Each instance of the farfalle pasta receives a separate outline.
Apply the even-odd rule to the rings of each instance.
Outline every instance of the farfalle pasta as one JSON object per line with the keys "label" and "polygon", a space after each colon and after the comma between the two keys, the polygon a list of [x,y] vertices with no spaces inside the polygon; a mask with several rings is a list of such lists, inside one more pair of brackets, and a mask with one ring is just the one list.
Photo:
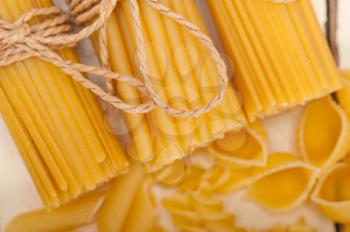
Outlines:
{"label": "farfalle pasta", "polygon": [[227,0],[218,1],[214,0],[208,0],[208,4],[221,38],[224,49],[234,65],[235,71],[234,81],[242,97],[245,111],[250,121],[270,115],[328,94],[338,89],[342,86],[335,64],[321,29],[310,0],[303,0],[286,3],[275,1],[253,0],[239,0],[235,1]]}
{"label": "farfalle pasta", "polygon": [[304,110],[301,120],[301,124],[297,134],[298,145],[302,155],[306,161],[317,167],[325,169],[339,160],[344,158],[349,148],[348,142],[350,138],[350,131],[348,119],[344,111],[329,97],[325,97],[313,101],[308,104]]}
{"label": "farfalle pasta", "polygon": [[284,153],[276,153],[270,155],[266,167],[257,168],[253,171],[246,190],[246,199],[257,203],[270,210],[278,212],[281,211],[288,211],[300,205],[306,201],[315,183],[318,173],[318,171],[311,165],[302,161],[298,158],[290,154]]}

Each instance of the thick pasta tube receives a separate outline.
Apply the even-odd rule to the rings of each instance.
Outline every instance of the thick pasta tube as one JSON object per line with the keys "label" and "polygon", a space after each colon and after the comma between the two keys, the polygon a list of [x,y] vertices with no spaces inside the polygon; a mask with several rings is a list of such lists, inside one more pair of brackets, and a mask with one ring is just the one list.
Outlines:
{"label": "thick pasta tube", "polygon": [[290,210],[300,205],[306,201],[315,183],[318,172],[316,168],[309,164],[303,162],[297,158],[289,154],[279,153],[270,155],[266,167],[256,168],[251,175],[252,176],[247,186],[246,196],[248,200],[252,200],[273,211],[285,211]]}
{"label": "thick pasta tube", "polygon": [[327,168],[341,159],[345,157],[349,147],[350,131],[348,119],[345,112],[329,97],[325,97],[313,101],[308,104],[304,110],[301,120],[301,124],[298,133],[297,140],[301,153],[306,161],[320,168],[326,169]]}
{"label": "thick pasta tube", "polygon": [[236,71],[234,79],[238,90],[242,96],[244,109],[250,121],[270,115],[328,94],[340,88],[341,82],[337,74],[336,67],[316,17],[310,0],[292,2],[287,4],[261,0],[239,0],[235,1],[227,0],[218,1],[212,0],[207,0],[211,12],[219,32],[225,52],[232,60]]}
{"label": "thick pasta tube", "polygon": [[[156,91],[163,100],[173,107],[185,110],[199,107],[206,104],[215,96],[220,79],[213,60],[210,55],[193,36],[174,21],[164,16],[148,5],[147,1],[138,1],[142,26],[141,30],[145,43],[146,64],[150,74],[150,78]],[[223,102],[209,113],[198,118],[181,119],[172,117],[157,109],[145,115],[136,115],[125,114],[131,136],[130,147],[129,151],[133,157],[147,164],[150,171],[156,171],[177,159],[181,158],[195,151],[198,146],[203,146],[215,139],[223,136],[226,132],[240,129],[244,124],[245,120],[237,98],[231,86],[230,86]],[[135,38],[135,30],[129,1],[119,1],[108,22],[107,29],[108,48],[110,55],[110,63],[113,70],[123,74],[136,76],[142,79],[139,69],[139,61],[134,57],[139,47]],[[164,0],[160,2],[199,26],[206,33],[202,19],[195,4],[185,1]],[[117,83],[116,87],[118,93],[125,101],[135,104],[142,102],[142,95],[126,85]]]}
{"label": "thick pasta tube", "polygon": [[350,171],[350,165],[346,163],[337,163],[324,173],[322,175],[319,181],[316,186],[314,191],[311,197],[312,201],[317,204],[326,215],[333,220],[340,223],[350,223],[350,188],[348,183],[349,179]]}
{"label": "thick pasta tube", "polygon": [[66,231],[70,229],[88,224],[92,222],[95,218],[96,214],[101,206],[103,202],[105,193],[104,191],[96,191],[80,198],[65,205],[48,212],[44,210],[35,211],[23,214],[18,216],[10,222],[8,226],[3,230],[6,232],[20,232],[24,231],[31,232],[47,232]]}
{"label": "thick pasta tube", "polygon": [[138,232],[142,231],[146,232],[151,231],[155,224],[157,215],[156,212],[156,206],[154,197],[151,189],[152,185],[151,179],[146,179],[140,186],[135,196],[134,200],[130,209],[122,231]]}
{"label": "thick pasta tube", "polygon": [[108,193],[104,204],[99,213],[98,218],[98,225],[99,231],[103,232],[116,231],[122,231],[125,221],[131,208],[138,190],[140,186],[145,178],[145,172],[143,167],[139,164],[135,164],[131,166],[129,173],[125,175],[117,178],[112,185],[111,189]]}
{"label": "thick pasta tube", "polygon": [[[65,75],[62,71],[50,64],[35,58],[32,58],[0,68],[0,102],[1,112],[13,135],[14,139],[18,145],[29,171],[47,208],[53,208],[71,200],[83,193],[94,189],[98,185],[105,182],[127,169],[128,163],[119,144],[116,139],[106,126],[102,110],[93,95]],[[52,5],[51,0],[13,1],[1,0],[0,19],[12,21],[24,13],[33,9]],[[77,57],[72,50],[66,49],[60,52],[62,56],[77,62]],[[32,19],[33,24],[39,19]]]}

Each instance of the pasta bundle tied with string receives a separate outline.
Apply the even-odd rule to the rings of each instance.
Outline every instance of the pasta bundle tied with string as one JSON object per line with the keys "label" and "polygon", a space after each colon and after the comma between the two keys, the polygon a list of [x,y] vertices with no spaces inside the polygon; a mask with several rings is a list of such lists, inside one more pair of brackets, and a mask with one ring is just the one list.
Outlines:
{"label": "pasta bundle tied with string", "polygon": [[[35,41],[39,40],[51,39],[58,35],[68,34],[70,29],[67,23],[69,17],[55,8],[43,8],[47,12],[38,8],[51,6],[51,0],[1,0],[0,19],[0,55],[1,59],[0,78],[0,110],[14,138],[41,197],[47,208],[54,208],[77,197],[86,192],[94,189],[99,185],[126,171],[129,164],[120,145],[106,124],[103,112],[98,102],[89,91],[74,82],[59,69],[45,61],[29,57],[36,56],[34,52],[46,50],[44,45]],[[73,61],[78,61],[76,54],[71,50],[67,48],[59,51],[62,56]],[[64,47],[58,44],[51,47],[57,49]],[[15,24],[8,23],[16,19]],[[50,51],[46,53],[50,56]]]}
{"label": "pasta bundle tied with string", "polygon": [[[106,25],[94,38],[95,49],[100,51],[101,62],[106,67],[126,76],[135,76],[145,83],[147,93],[158,107],[148,114],[144,115],[136,114],[124,114],[131,136],[131,141],[128,148],[131,156],[138,160],[148,163],[149,170],[154,171],[174,161],[196,151],[196,148],[206,145],[217,138],[221,138],[229,131],[241,129],[246,122],[238,100],[231,85],[227,85],[227,74],[226,67],[221,57],[208,36],[207,30],[194,1],[174,0],[164,0],[158,1],[150,0],[134,1],[124,0],[118,2]],[[87,24],[98,16],[98,9],[102,7],[103,1],[67,1],[77,22]],[[115,83],[108,82],[110,92],[117,92],[122,101],[135,105],[142,104],[144,95],[126,83],[121,82]]]}

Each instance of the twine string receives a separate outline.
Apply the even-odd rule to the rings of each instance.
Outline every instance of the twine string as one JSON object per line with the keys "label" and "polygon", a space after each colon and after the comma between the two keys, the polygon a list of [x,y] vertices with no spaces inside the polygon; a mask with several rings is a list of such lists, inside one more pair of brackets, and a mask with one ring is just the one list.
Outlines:
{"label": "twine string", "polygon": [[[145,43],[142,35],[140,14],[137,0],[130,0],[132,16],[136,34],[136,39],[139,45],[137,54],[140,64],[140,70],[143,77],[143,82],[134,77],[121,75],[110,70],[107,42],[106,27],[107,21],[119,0],[66,0],[70,7],[70,14],[65,13],[56,7],[34,9],[20,17],[13,23],[0,19],[0,68],[32,57],[36,57],[51,63],[61,69],[74,80],[112,106],[128,113],[147,113],[158,107],[167,113],[176,117],[186,118],[191,117],[198,117],[208,112],[222,101],[227,88],[228,82],[226,65],[211,39],[201,31],[198,27],[160,3],[156,0],[144,0],[151,7],[167,17],[173,19],[199,40],[209,52],[216,64],[221,78],[217,95],[207,104],[199,108],[188,110],[182,110],[173,108],[162,100],[153,87],[146,62]],[[100,58],[103,67],[96,67],[78,63],[63,59],[55,50],[73,46],[82,40],[91,36],[95,32],[99,32]],[[142,104],[136,105],[128,104],[114,95],[113,80],[122,81],[147,94],[150,100]],[[83,73],[94,74],[105,80],[107,85],[107,92],[84,76]],[[76,33],[71,33],[71,28],[69,21],[70,15],[74,16],[75,21],[79,24],[93,21]],[[53,16],[46,20],[32,25],[28,23],[32,18],[38,16]],[[275,2],[290,2],[290,0],[267,0]]]}

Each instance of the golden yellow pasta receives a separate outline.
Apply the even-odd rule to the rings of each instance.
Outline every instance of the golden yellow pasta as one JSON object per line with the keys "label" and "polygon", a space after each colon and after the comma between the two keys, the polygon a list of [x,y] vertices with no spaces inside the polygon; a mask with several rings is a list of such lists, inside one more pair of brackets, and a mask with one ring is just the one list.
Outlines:
{"label": "golden yellow pasta", "polygon": [[322,175],[316,186],[314,191],[311,197],[312,201],[316,203],[327,216],[333,220],[340,223],[350,223],[350,187],[349,183],[350,169],[350,165],[346,163],[338,163],[334,165],[324,173]]}
{"label": "golden yellow pasta", "polygon": [[128,231],[132,232],[145,231],[150,231],[155,225],[156,214],[155,209],[155,201],[153,197],[153,193],[151,191],[152,182],[150,178],[146,178],[146,174],[142,165],[138,164],[133,164],[130,169],[130,172],[124,176],[118,177],[112,185],[111,189],[108,193],[105,201],[99,213],[97,221],[99,231],[103,232],[118,231]]}
{"label": "golden yellow pasta", "polygon": [[296,1],[286,4],[260,0],[239,0],[235,1],[227,0],[218,1],[214,0],[207,0],[208,4],[221,38],[224,49],[233,62],[235,71],[234,81],[243,99],[244,109],[250,121],[270,115],[328,94],[340,88],[341,84],[336,67],[316,16],[310,0]]}
{"label": "golden yellow pasta", "polygon": [[[209,53],[202,47],[200,42],[187,31],[172,20],[164,16],[148,5],[146,1],[138,1],[141,16],[142,32],[145,43],[146,62],[154,88],[163,100],[173,107],[185,110],[196,108],[206,104],[215,96],[220,80],[215,64]],[[124,114],[132,137],[129,152],[132,157],[143,162],[147,162],[149,170],[156,171],[175,160],[183,157],[195,151],[197,147],[202,146],[217,138],[222,137],[226,132],[241,129],[246,122],[238,100],[230,85],[223,101],[211,112],[198,118],[181,119],[172,117],[158,109],[146,115],[134,115]],[[109,19],[107,29],[108,48],[110,55],[110,63],[113,70],[126,75],[136,76],[142,79],[139,69],[139,64],[135,58],[138,47],[135,37],[135,31],[131,11],[130,1],[120,1]],[[194,2],[181,0],[161,0],[160,2],[200,27],[203,32],[207,33],[202,19]],[[135,90],[123,84],[117,83],[116,88],[121,98],[127,102],[135,104],[142,102],[142,95]]]}
{"label": "golden yellow pasta", "polygon": [[287,226],[277,225],[263,232],[316,232],[316,230],[312,227],[306,224],[303,218],[299,220],[299,222],[293,225]]}
{"label": "golden yellow pasta", "polygon": [[[47,208],[54,208],[77,197],[83,193],[94,189],[98,185],[109,180],[118,174],[127,170],[128,163],[118,142],[106,125],[103,113],[98,102],[90,92],[75,83],[60,70],[52,65],[35,58],[31,58],[24,61],[0,68],[0,110],[21,152],[23,158],[42,198]],[[0,18],[4,20],[13,21],[24,13],[36,8],[51,6],[51,0],[29,0],[17,1],[1,0]],[[77,55],[70,49],[64,49],[59,53],[64,57],[73,61],[77,61]],[[33,19],[30,23],[36,23],[39,19]]]}
{"label": "golden yellow pasta", "polygon": [[345,85],[343,88],[336,92],[336,95],[340,105],[345,112],[348,118],[350,118],[350,103],[349,105],[350,99],[350,87],[348,82],[350,79],[350,71],[348,70],[343,70],[340,72],[341,78],[342,76],[345,80]]}
{"label": "golden yellow pasta", "polygon": [[55,209],[49,212],[44,210],[35,211],[23,214],[18,216],[10,222],[4,231],[7,232],[21,232],[25,231],[30,232],[46,232],[67,231],[76,227],[82,226],[91,223],[95,219],[96,215],[104,200],[105,192],[100,190],[89,194],[58,208]]}
{"label": "golden yellow pasta", "polygon": [[301,124],[299,129],[297,138],[298,142],[297,142],[302,155],[306,161],[320,168],[326,168],[343,158],[344,158],[349,147],[348,142],[350,138],[349,123],[345,113],[330,97],[326,97],[315,100],[308,104],[304,110],[301,120]]}
{"label": "golden yellow pasta", "polygon": [[270,155],[266,167],[256,168],[253,172],[246,191],[246,199],[254,201],[268,209],[274,211],[288,211],[300,205],[306,201],[315,183],[318,172],[312,165],[303,162],[299,159],[290,154],[284,153],[276,153]]}
{"label": "golden yellow pasta", "polygon": [[237,132],[229,132],[226,137],[217,140],[212,143],[210,147],[210,151],[214,153],[218,158],[222,160],[231,162],[237,165],[248,166],[264,166],[266,163],[268,153],[267,144],[267,135],[261,123],[260,122],[256,122]]}
{"label": "golden yellow pasta", "polygon": [[234,226],[234,215],[227,212],[225,212],[223,202],[220,200],[215,198],[212,187],[207,183],[203,182],[193,194],[176,192],[163,200],[164,207],[168,210],[176,227],[182,231],[244,231],[239,228]]}

